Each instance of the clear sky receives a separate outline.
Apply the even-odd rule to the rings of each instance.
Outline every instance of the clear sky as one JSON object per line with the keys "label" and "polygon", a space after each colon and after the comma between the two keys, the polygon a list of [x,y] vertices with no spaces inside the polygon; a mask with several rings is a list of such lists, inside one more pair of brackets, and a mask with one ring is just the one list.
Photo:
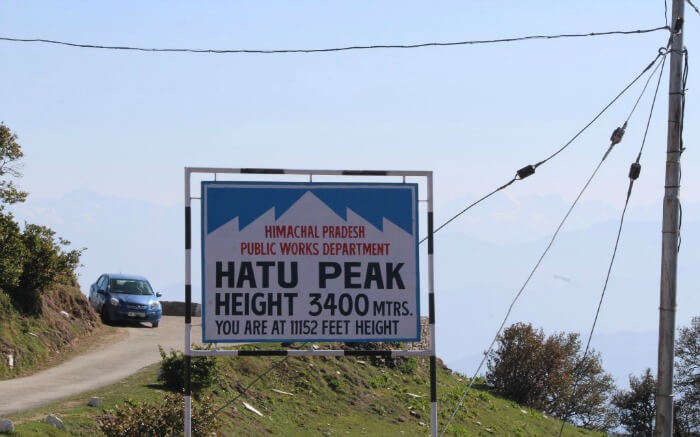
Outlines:
{"label": "clear sky", "polygon": [[[183,166],[430,169],[436,172],[436,219],[439,223],[467,202],[509,179],[516,169],[547,156],[569,138],[654,57],[667,38],[665,31],[649,34],[442,48],[278,55],[217,55],[122,52],[0,42],[0,119],[17,132],[26,153],[22,185],[32,194],[22,217],[55,226],[77,244],[88,247],[83,287],[101,271],[112,270],[103,234],[117,233],[120,211],[113,208],[109,223],[77,223],[67,211],[77,198],[84,209],[132,202],[128,208],[159,208],[165,218],[172,211],[181,220]],[[646,28],[664,25],[664,0],[594,1],[475,1],[429,2],[404,0],[376,2],[197,2],[153,1],[91,2],[5,1],[0,8],[0,35],[47,38],[78,42],[161,47],[224,48],[286,48],[498,38],[508,36]],[[624,120],[640,88],[635,88],[570,149],[482,210],[486,214],[454,223],[451,232],[465,245],[478,241],[497,246],[530,241],[525,266],[516,258],[508,272],[495,271],[503,294],[489,299],[489,324],[496,325],[501,309],[546,236],[607,145],[611,131]],[[584,215],[572,219],[579,230],[614,219],[620,208],[630,162],[636,155],[649,107],[648,95],[631,121],[627,133],[585,198]],[[664,78],[632,206],[640,221],[658,221],[663,185],[668,81]],[[700,202],[695,122],[693,48],[697,46],[699,17],[688,7],[685,39],[691,62],[685,140],[683,198],[688,205]],[[565,311],[557,321],[546,306],[524,314],[545,317],[549,329],[586,329],[601,273],[596,265],[585,313],[578,319]],[[609,332],[653,330],[657,305],[650,297],[646,324],[637,323],[638,315],[629,314],[602,323]],[[181,254],[159,267],[158,282],[167,286],[181,280]],[[613,236],[607,232],[590,234],[588,243],[599,243],[603,265]],[[452,290],[461,289],[459,280],[443,271],[437,282]],[[132,254],[151,251],[147,238],[130,242]],[[658,295],[658,276],[648,279],[649,296]],[[172,248],[181,249],[181,227],[175,227]],[[134,226],[146,226],[131,209],[129,217]],[[652,244],[659,239],[656,226],[647,233]],[[467,306],[474,288],[456,302]],[[145,271],[149,257],[134,256]],[[689,207],[685,220],[692,224],[695,209]],[[163,243],[160,253],[172,253],[170,244]],[[486,333],[471,346],[475,354]],[[694,312],[685,307],[682,322]],[[128,259],[113,262],[130,267]],[[698,261],[685,257],[689,267]]]}

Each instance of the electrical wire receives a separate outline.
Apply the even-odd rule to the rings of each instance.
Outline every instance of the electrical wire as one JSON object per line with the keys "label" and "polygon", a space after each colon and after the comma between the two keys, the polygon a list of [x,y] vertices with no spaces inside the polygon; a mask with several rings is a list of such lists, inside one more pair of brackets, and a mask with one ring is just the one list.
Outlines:
{"label": "electrical wire", "polygon": [[[549,156],[533,165],[533,170],[546,163],[568,148],[572,143],[590,127],[623,95],[650,69],[656,64],[658,60],[663,55],[660,51],[655,58],[631,81],[611,100],[582,128],[562,146]],[[515,182],[525,178],[519,176],[520,170],[514,177],[504,184],[473,202],[469,204],[457,213],[444,222],[433,231],[434,234],[478,204],[500,191],[505,189]],[[627,118],[627,122],[638,105],[639,99],[638,99]],[[427,240],[427,236],[419,241],[420,244]],[[647,80],[644,90],[650,81]],[[651,78],[654,72],[648,77]]]}
{"label": "electrical wire", "polygon": [[[685,109],[686,87],[688,75],[688,51],[685,47],[683,51],[684,57],[684,69],[682,77],[681,102],[680,120],[679,127],[679,135],[680,151],[681,155],[685,150],[683,137],[684,121]],[[679,252],[681,247],[682,239],[681,228],[682,230],[682,219],[683,215],[682,211],[682,203],[679,198],[679,217],[678,240],[677,252]],[[681,185],[682,175],[682,169],[679,162],[679,186]]]}
{"label": "electrical wire", "polygon": [[700,10],[695,6],[691,0],[686,0],[689,5],[694,9],[696,13],[700,14]]}
{"label": "electrical wire", "polygon": [[516,303],[522,294],[549,251],[564,225],[574,208],[597,174],[602,165],[615,145],[612,141],[610,145],[569,208],[557,227],[550,240],[526,279],[512,300],[506,314],[488,348],[484,353],[482,360],[473,375],[468,386],[462,394],[458,403],[442,431],[440,435],[443,435],[452,421],[472,386],[480,370],[490,354],[493,347],[505,325]]}
{"label": "electrical wire", "polygon": [[2,41],[25,43],[39,43],[81,48],[130,51],[151,52],[223,54],[280,54],[303,53],[320,53],[359,50],[382,49],[409,49],[431,47],[438,47],[500,43],[504,43],[529,40],[546,40],[564,38],[593,37],[616,35],[644,34],[664,30],[670,30],[668,25],[651,28],[628,30],[618,30],[598,32],[564,34],[542,35],[533,35],[483,40],[475,40],[440,42],[430,42],[407,44],[387,44],[355,45],[331,48],[270,49],[203,49],[181,48],[150,48],[133,46],[78,43],[40,38],[0,37]]}
{"label": "electrical wire", "polygon": [[[590,329],[584,353],[572,372],[575,378],[572,386],[572,390],[568,400],[561,426],[559,432],[559,437],[561,437],[565,425],[570,417],[571,411],[571,401],[576,396],[576,392],[581,376],[579,372],[586,362],[602,305],[609,282],[612,270],[619,246],[626,212],[628,207],[636,177],[632,177],[633,174],[631,169],[629,183],[625,200],[620,219],[613,250],[608,267],[603,287],[595,313],[592,325]],[[662,77],[666,58],[665,54],[660,65],[661,66],[646,125],[640,148],[634,164],[639,166],[642,154],[644,148]]]}

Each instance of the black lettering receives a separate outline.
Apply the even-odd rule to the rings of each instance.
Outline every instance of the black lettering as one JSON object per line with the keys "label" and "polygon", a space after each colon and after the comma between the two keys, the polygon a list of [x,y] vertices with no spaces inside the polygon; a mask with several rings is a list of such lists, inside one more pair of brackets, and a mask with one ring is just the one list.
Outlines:
{"label": "black lettering", "polygon": [[254,293],[251,300],[252,310],[253,314],[258,316],[266,314],[265,295],[264,293]]}
{"label": "black lettering", "polygon": [[272,261],[258,261],[255,265],[262,267],[262,272],[263,276],[262,281],[262,288],[268,288],[269,286],[269,271],[270,267],[273,267],[275,263]]}
{"label": "black lettering", "polygon": [[[215,308],[215,312],[216,316],[221,315],[221,308],[223,307],[224,311],[224,315],[228,316],[229,314],[230,297],[229,293],[221,293],[217,292],[215,296],[216,303]],[[224,299],[222,301],[222,294]]]}
{"label": "black lettering", "polygon": [[216,261],[216,287],[221,289],[222,285],[222,280],[225,275],[228,279],[228,288],[234,288],[234,262],[228,262],[228,271],[223,271],[223,263],[220,261]]}
{"label": "black lettering", "polygon": [[273,315],[273,308],[277,308],[277,316],[281,316],[282,301],[282,297],[281,293],[268,293],[268,302],[267,315]]}
{"label": "black lettering", "polygon": [[393,284],[395,279],[398,289],[405,289],[405,287],[401,277],[398,271],[403,267],[404,263],[398,263],[394,269],[393,263],[386,263],[387,288],[388,289],[393,289]]}
{"label": "black lettering", "polygon": [[371,283],[375,281],[377,289],[384,289],[384,285],[383,280],[381,273],[381,269],[379,263],[375,262],[369,262],[367,266],[367,272],[365,277],[364,286],[365,289],[371,289]]}
{"label": "black lettering", "polygon": [[243,288],[244,281],[248,281],[250,288],[257,288],[253,268],[251,262],[245,261],[240,263],[238,278],[236,285],[237,288]]}
{"label": "black lettering", "polygon": [[[341,272],[340,264],[333,262],[319,262],[319,288],[326,288],[326,283],[327,279],[334,279],[339,277]],[[332,270],[330,273],[328,270],[329,266]]]}
{"label": "black lettering", "polygon": [[285,293],[283,294],[288,300],[288,314],[289,316],[293,316],[294,312],[293,310],[294,306],[294,300],[298,295],[298,293]]}
{"label": "black lettering", "polygon": [[238,309],[242,304],[242,302],[238,299],[244,294],[240,293],[231,293],[231,315],[236,316],[240,316],[244,314]]}
{"label": "black lettering", "polygon": [[285,263],[280,261],[278,264],[278,281],[279,285],[283,288],[293,288],[297,286],[298,282],[298,262],[291,262],[291,278],[288,283],[285,279]]}
{"label": "black lettering", "polygon": [[352,282],[352,278],[356,278],[361,276],[361,273],[358,271],[353,271],[353,267],[360,267],[362,263],[358,262],[345,262],[344,265],[345,272],[344,277],[344,284],[346,289],[350,289],[355,288],[353,289],[361,288],[361,284]]}

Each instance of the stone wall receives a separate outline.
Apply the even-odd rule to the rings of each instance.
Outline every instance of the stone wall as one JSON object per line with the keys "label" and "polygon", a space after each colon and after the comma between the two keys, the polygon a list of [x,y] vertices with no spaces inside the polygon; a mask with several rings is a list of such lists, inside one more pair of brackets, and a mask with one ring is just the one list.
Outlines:
{"label": "stone wall", "polygon": [[[161,301],[163,315],[174,316],[185,316],[185,303],[177,301]],[[192,316],[197,317],[201,317],[201,304],[197,303],[192,303]]]}
{"label": "stone wall", "polygon": [[428,317],[420,317],[421,329],[421,338],[419,342],[408,343],[408,350],[423,350],[428,349],[429,345],[429,337],[430,333],[429,330]]}

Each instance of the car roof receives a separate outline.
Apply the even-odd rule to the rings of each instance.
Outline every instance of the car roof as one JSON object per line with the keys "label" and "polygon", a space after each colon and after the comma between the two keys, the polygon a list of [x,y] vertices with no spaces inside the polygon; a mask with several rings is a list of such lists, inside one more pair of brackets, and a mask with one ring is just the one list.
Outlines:
{"label": "car roof", "polygon": [[111,279],[117,279],[138,280],[142,280],[146,281],[148,280],[144,277],[139,275],[128,274],[118,273],[108,273],[107,276]]}

